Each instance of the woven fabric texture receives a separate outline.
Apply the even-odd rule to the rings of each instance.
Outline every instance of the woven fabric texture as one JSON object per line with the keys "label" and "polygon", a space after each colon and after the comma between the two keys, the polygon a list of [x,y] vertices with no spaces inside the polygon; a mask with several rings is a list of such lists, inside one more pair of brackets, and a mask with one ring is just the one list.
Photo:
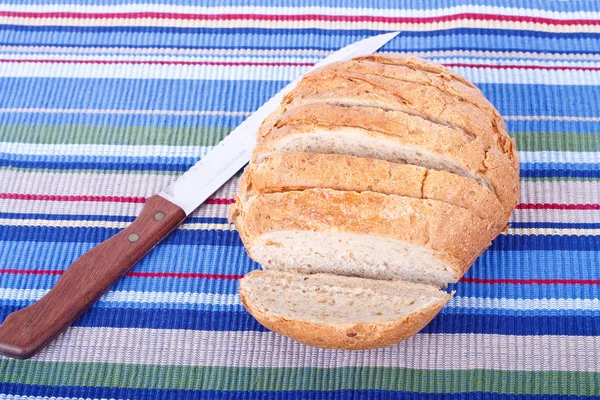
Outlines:
{"label": "woven fabric texture", "polygon": [[307,347],[263,329],[241,306],[236,288],[241,275],[259,267],[247,257],[237,232],[225,220],[239,176],[233,178],[54,343],[30,361],[0,360],[0,398],[141,399],[164,398],[266,398],[555,399],[566,396],[576,399],[600,397],[600,4],[596,1],[440,0],[271,0],[204,0],[200,6],[191,0],[154,0],[53,0],[0,0],[0,319],[44,295],[78,256],[123,228],[139,213],[145,200],[177,177],[273,94],[331,51],[369,35],[400,29],[402,33],[380,51],[418,55],[446,65],[474,82],[500,111],[519,147],[523,194],[506,233],[500,236],[458,284],[450,286],[457,294],[434,321],[411,340],[385,349],[357,352],[331,351]]}

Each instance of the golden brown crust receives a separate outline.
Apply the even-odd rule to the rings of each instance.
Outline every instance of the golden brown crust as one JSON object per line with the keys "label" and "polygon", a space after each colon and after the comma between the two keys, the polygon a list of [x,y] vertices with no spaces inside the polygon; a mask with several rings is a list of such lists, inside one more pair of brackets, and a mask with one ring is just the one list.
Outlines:
{"label": "golden brown crust", "polygon": [[514,161],[513,167],[518,168],[518,158],[514,141],[508,134],[505,123],[496,108],[492,105],[478,88],[463,77],[443,66],[417,57],[402,57],[391,55],[370,55],[362,57],[356,57],[353,61],[369,60],[371,65],[392,65],[410,68],[424,73],[424,77],[420,78],[415,74],[410,74],[403,70],[384,70],[382,75],[411,80],[421,83],[425,83],[429,80],[430,84],[453,95],[460,97],[487,112],[494,130],[498,137],[498,143],[501,151]]}
{"label": "golden brown crust", "polygon": [[[242,278],[239,289],[241,302],[251,315],[267,328],[273,331],[305,344],[317,347],[353,350],[363,350],[384,347],[398,343],[414,335],[426,326],[439,312],[451,297],[449,294],[446,299],[434,303],[427,309],[414,313],[395,321],[379,323],[351,324],[332,324],[316,323],[307,321],[287,319],[269,312],[265,312],[251,302],[249,292],[245,289]],[[264,273],[261,271],[254,271],[249,274]]]}
{"label": "golden brown crust", "polygon": [[368,191],[416,198],[437,200],[473,211],[478,217],[489,221],[495,226],[498,233],[504,229],[508,218],[496,196],[488,189],[466,178],[443,171],[438,171],[407,164],[398,164],[376,159],[355,157],[346,155],[331,154],[288,153],[268,158],[260,164],[252,164],[247,168],[239,185],[239,194],[242,199],[261,193],[270,193],[317,188],[326,188],[343,191]]}
{"label": "golden brown crust", "polygon": [[479,89],[473,84],[460,75],[455,73],[441,64],[431,62],[421,58],[412,56],[401,56],[390,54],[371,54],[354,58],[353,61],[360,61],[364,60],[382,64],[402,66],[418,71],[435,74],[449,81],[456,81],[469,88],[479,91]]}
{"label": "golden brown crust", "polygon": [[262,132],[274,123],[285,111],[298,105],[310,102],[333,102],[345,104],[368,103],[382,108],[406,111],[418,114],[435,122],[463,129],[471,135],[482,136],[488,146],[494,146],[512,160],[515,154],[514,143],[507,133],[500,115],[479,90],[466,86],[462,83],[445,75],[433,74],[405,67],[377,63],[370,61],[353,61],[331,64],[306,76],[291,93],[284,98],[281,108],[274,113],[260,130]]}
{"label": "golden brown crust", "polygon": [[431,249],[436,253],[436,257],[452,266],[456,275],[460,277],[473,262],[491,243],[491,239],[495,236],[493,225],[482,220],[468,210],[434,200],[426,200],[368,192],[345,192],[328,189],[307,189],[309,190],[258,195],[251,198],[246,202],[238,204],[239,215],[236,220],[236,226],[251,258],[254,240],[267,233],[281,231],[310,231],[361,234],[382,237],[394,240],[404,241]]}
{"label": "golden brown crust", "polygon": [[281,140],[297,135],[312,133],[320,129],[344,133],[350,128],[358,130],[360,134],[373,139],[377,138],[388,140],[401,145],[419,147],[464,167],[474,178],[486,180],[490,184],[501,203],[507,216],[511,213],[518,200],[519,191],[518,170],[514,169],[511,161],[496,149],[488,149],[480,137],[467,137],[463,131],[430,122],[421,118],[395,111],[388,111],[377,108],[363,107],[347,107],[328,104],[308,104],[294,108],[282,116],[279,124],[258,140],[258,144],[253,153],[253,163],[257,162],[260,156],[270,156],[277,153],[276,149]]}

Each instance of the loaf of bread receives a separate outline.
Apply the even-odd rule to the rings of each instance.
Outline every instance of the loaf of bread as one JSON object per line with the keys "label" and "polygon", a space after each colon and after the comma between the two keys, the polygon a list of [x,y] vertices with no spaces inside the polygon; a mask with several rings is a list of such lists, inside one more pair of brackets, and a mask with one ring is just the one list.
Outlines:
{"label": "loaf of bread", "polygon": [[372,55],[325,66],[307,75],[264,122],[257,132],[257,145],[240,181],[235,203],[229,213],[251,258],[261,264],[263,271],[252,272],[240,281],[240,296],[247,310],[267,328],[307,344],[326,348],[365,349],[393,344],[412,336],[425,326],[451,297],[442,287],[457,281],[505,227],[519,197],[519,162],[514,142],[508,135],[502,117],[473,84],[442,66],[417,58]]}

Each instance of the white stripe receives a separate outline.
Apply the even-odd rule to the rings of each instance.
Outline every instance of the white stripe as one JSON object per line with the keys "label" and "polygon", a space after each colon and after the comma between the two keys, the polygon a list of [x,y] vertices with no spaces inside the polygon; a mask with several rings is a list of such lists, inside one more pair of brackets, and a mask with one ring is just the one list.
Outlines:
{"label": "white stripe", "polygon": [[585,122],[600,122],[600,117],[588,117],[566,116],[503,116],[504,120],[527,121],[542,121],[546,120],[551,121],[562,121]]}
{"label": "white stripe", "polygon": [[[124,216],[135,217],[139,215],[144,204],[134,203],[100,202],[56,201],[27,201],[0,199],[0,210],[8,210],[13,213],[27,213],[57,215],[65,214],[70,215],[94,215],[117,216]],[[202,205],[189,216],[193,217],[228,218],[229,205],[211,204],[206,205]]]}
{"label": "white stripe", "polygon": [[[206,293],[184,292],[150,292],[128,291],[110,291],[99,300],[100,303],[147,303],[158,304],[162,303],[175,304],[196,304],[234,306],[241,306],[239,295],[235,294],[220,294]],[[50,291],[47,289],[22,289],[0,288],[0,299],[9,300],[37,301]]]}
{"label": "white stripe", "polygon": [[[438,51],[428,51],[400,52],[396,54],[416,55],[429,58],[457,56],[475,56],[485,58],[507,58],[511,59],[518,58],[524,58],[542,60],[566,60],[570,61],[575,60],[600,60],[600,54],[574,53],[565,54],[561,53],[543,52],[545,53],[510,51],[511,52],[499,51],[467,50],[442,50]],[[393,54],[397,52],[380,52],[385,53]]]}
{"label": "white stripe", "polygon": [[103,398],[101,399],[83,398],[65,397],[35,396],[19,395],[7,394],[0,394],[0,400],[117,400],[114,398]]}
{"label": "white stripe", "polygon": [[[179,174],[170,175],[154,173],[142,174],[136,173],[54,172],[37,171],[32,172],[5,170],[0,170],[0,193],[13,193],[55,195],[67,195],[148,197],[157,193],[176,178]],[[555,181],[528,181],[521,181],[521,203],[593,204],[600,204],[600,182],[591,180]],[[233,198],[239,178],[233,177],[213,196],[219,198]]]}
{"label": "white stripe", "polygon": [[487,20],[464,18],[442,22],[413,23],[401,22],[339,21],[310,20],[300,21],[293,21],[275,20],[269,21],[257,19],[250,20],[246,19],[236,20],[211,19],[197,20],[150,18],[131,19],[127,18],[106,18],[98,19],[76,18],[41,18],[7,17],[0,17],[0,24],[36,26],[130,26],[145,27],[152,26],[156,27],[199,28],[242,28],[299,29],[350,30],[364,29],[378,31],[427,31],[444,30],[460,28],[487,29],[520,30],[560,33],[577,33],[581,32],[592,33],[600,32],[600,26],[587,24],[567,25],[510,21]]}
{"label": "white stripe", "polygon": [[[232,49],[206,48],[195,49],[179,48],[155,48],[103,47],[54,46],[4,46],[0,45],[0,52],[41,53],[68,53],[83,54],[96,53],[119,54],[148,54],[161,56],[170,54],[175,55],[202,55],[225,56],[297,56],[317,57],[321,58],[332,53],[332,51],[325,50],[305,49],[254,49],[236,48]],[[580,54],[579,56],[588,56],[593,58],[594,54]]]}
{"label": "white stripe", "polygon": [[548,210],[522,209],[513,211],[511,218],[510,223],[517,222],[542,222],[565,223],[578,223],[582,224],[589,223],[600,223],[600,210]]}
{"label": "white stripe", "polygon": [[521,164],[522,163],[587,163],[596,164],[600,163],[600,152],[572,152],[564,151],[566,152],[558,151],[521,151],[519,154]]}
{"label": "white stripe", "polygon": [[[46,219],[0,218],[0,226],[16,226],[39,227],[72,227],[95,228],[123,229],[129,225],[129,222],[115,221],[91,220],[62,220]],[[501,235],[533,235],[582,236],[600,236],[600,229],[542,228],[510,228]],[[185,230],[215,230],[232,231],[236,229],[233,224],[207,223],[184,223],[179,228]]]}
{"label": "white stripe", "polygon": [[600,345],[600,336],[524,336],[481,334],[420,334],[397,345],[368,351],[327,350],[306,346],[271,332],[238,331],[228,332],[131,328],[127,329],[88,327],[75,327],[70,329],[33,359],[37,361],[92,362],[161,365],[264,367],[284,368],[289,367],[329,368],[350,366],[355,367],[387,367],[452,370],[486,369],[536,371],[600,371],[600,365],[594,357],[590,357],[590,349],[597,349]]}
{"label": "white stripe", "polygon": [[[157,174],[119,173],[93,173],[47,172],[29,172],[5,170],[0,170],[0,193],[29,193],[49,195],[96,196],[148,197],[157,193],[178,177],[179,173],[175,175]],[[239,177],[233,177],[212,196],[219,198],[233,198]]]}
{"label": "white stripe", "polygon": [[599,61],[584,61],[562,60],[514,59],[511,57],[507,57],[502,59],[494,58],[471,57],[467,58],[463,57],[450,56],[448,57],[428,57],[429,60],[440,64],[474,64],[484,66],[531,66],[553,68],[551,67],[587,68],[596,68],[600,67]]}
{"label": "white stripe", "polygon": [[549,228],[509,228],[507,232],[503,232],[502,235],[546,235],[569,236],[600,236],[600,229],[571,229]]}
{"label": "white stripe", "polygon": [[[0,75],[7,77],[13,77],[32,78],[37,77],[60,78],[98,78],[167,79],[240,80],[281,81],[290,81],[303,74],[310,67],[288,66],[209,66],[161,65],[101,64],[58,64],[36,63],[0,63]],[[583,71],[567,70],[561,71],[539,70],[496,69],[457,67],[452,69],[475,83],[540,84],[551,85],[600,85],[600,71]]]}
{"label": "white stripe", "polygon": [[[95,400],[97,399],[85,398],[63,397],[38,396],[17,395],[9,394],[0,394],[0,400]],[[117,400],[114,398],[103,398],[98,400]]]}
{"label": "white stripe", "polygon": [[525,310],[573,310],[600,311],[600,299],[519,299],[497,298],[464,297],[454,296],[445,307],[459,308],[488,309]]}
{"label": "white stripe", "polygon": [[[80,220],[26,219],[10,219],[0,218],[0,226],[18,226],[41,227],[72,227],[95,228],[122,229],[126,227],[130,224],[129,222],[115,221],[89,220]],[[226,223],[225,224],[213,223],[185,223],[179,226],[179,229],[188,230],[221,230],[226,231],[235,230],[234,226]]]}
{"label": "white stripe", "polygon": [[310,67],[264,66],[210,66],[204,65],[196,66],[174,65],[90,64],[35,63],[0,63],[0,76],[7,77],[17,77],[80,78],[108,78],[115,79],[119,78],[132,79],[178,79],[231,80],[290,81],[303,74]]}
{"label": "white stripe", "polygon": [[30,54],[18,53],[4,53],[0,55],[0,59],[5,60],[26,61],[46,60],[63,61],[118,61],[122,63],[156,63],[154,64],[183,62],[190,63],[251,63],[255,64],[266,63],[291,63],[314,64],[321,60],[321,57],[295,57],[287,56],[281,57],[273,56],[269,57],[259,56],[247,56],[215,55],[211,56],[158,54],[146,55],[119,54],[69,55],[53,53],[46,54],[34,53]]}
{"label": "white stripe", "polygon": [[[128,226],[130,222],[114,221],[92,220],[64,220],[44,219],[0,218],[0,226],[17,226],[40,227],[73,227],[96,228],[122,229]],[[502,235],[550,235],[567,236],[571,235],[582,236],[600,236],[600,229],[579,229],[541,228],[510,228]],[[180,226],[180,229],[187,230],[215,230],[231,231],[235,230],[234,224],[207,223],[185,223]]]}
{"label": "white stripe", "polygon": [[[550,311],[571,310],[600,311],[600,299],[574,299],[566,298],[532,299],[489,298],[473,297],[465,297],[455,296],[447,303],[446,308],[467,308],[481,310],[546,310]],[[235,294],[221,294],[186,292],[151,292],[129,291],[110,291],[98,301],[102,303],[125,303],[178,304],[193,304],[235,306],[242,306],[239,295]],[[47,289],[26,289],[0,288],[0,299],[5,300],[37,301],[50,291]]]}
{"label": "white stripe", "polygon": [[[43,54],[37,53],[28,54],[20,53],[5,53],[0,55],[1,59],[5,60],[26,61],[46,60],[63,61],[118,61],[124,63],[161,63],[191,62],[200,63],[252,63],[256,64],[265,63],[303,63],[314,64],[319,61],[322,57],[292,57],[288,56],[282,57],[273,56],[265,57],[255,55],[251,56],[231,56],[215,55],[211,56],[158,54],[146,55],[124,54],[103,54],[83,55],[79,54],[68,56],[64,54],[56,53]],[[501,58],[479,57],[461,57],[452,55],[448,56],[428,57],[430,61],[442,64],[473,64],[488,66],[508,65],[549,67],[592,68],[598,68],[600,65],[598,61],[553,60],[533,59],[521,59],[510,57]]]}
{"label": "white stripe", "polygon": [[532,8],[513,8],[471,4],[458,6],[432,9],[369,8],[335,7],[314,6],[302,7],[237,6],[233,7],[222,6],[213,7],[181,5],[153,4],[86,5],[73,4],[3,4],[2,9],[6,11],[35,12],[63,12],[67,8],[70,12],[89,13],[111,13],[146,12],[196,14],[254,14],[277,15],[337,15],[352,16],[361,15],[391,17],[432,17],[468,13],[517,16],[529,16],[556,19],[586,19],[595,20],[600,18],[600,12],[592,11],[578,11],[574,12],[545,10]]}
{"label": "white stripe", "polygon": [[600,182],[596,181],[521,181],[521,194],[520,203],[526,203],[559,204],[600,204]]}
{"label": "white stripe", "polygon": [[92,144],[48,144],[24,143],[0,142],[0,153],[5,153],[25,155],[48,156],[92,156],[121,157],[125,156],[130,157],[174,157],[199,158],[203,156],[212,149],[212,146],[178,146],[156,145],[114,145]]}
{"label": "white stripe", "polygon": [[[67,53],[73,53],[78,55],[87,54],[116,54],[120,55],[135,54],[143,54],[155,56],[176,55],[196,56],[200,55],[209,56],[246,56],[250,58],[258,56],[274,56],[281,57],[286,56],[309,57],[321,59],[332,52],[327,50],[301,49],[246,49],[242,48],[228,49],[220,49],[216,48],[204,49],[168,48],[142,48],[114,47],[108,48],[104,47],[50,46],[0,46],[0,52],[13,53],[11,52],[44,54]],[[475,56],[483,58],[524,58],[542,60],[600,60],[600,54],[576,53],[557,53],[513,52],[470,50],[441,50],[439,51],[425,51],[395,52],[382,51],[378,53],[387,54],[414,55],[430,58],[442,57]]]}

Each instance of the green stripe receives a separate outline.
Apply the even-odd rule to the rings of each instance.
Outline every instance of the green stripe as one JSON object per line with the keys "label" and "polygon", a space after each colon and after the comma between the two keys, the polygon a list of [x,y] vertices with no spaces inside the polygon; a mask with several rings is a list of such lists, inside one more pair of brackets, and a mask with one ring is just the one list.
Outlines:
{"label": "green stripe", "polygon": [[422,370],[387,367],[301,368],[257,368],[138,365],[90,363],[68,363],[4,360],[0,365],[0,381],[17,384],[60,386],[97,386],[130,388],[239,391],[259,390],[264,391],[370,389],[416,392],[438,393],[493,392],[504,394],[544,394],[590,396],[600,392],[600,373],[584,372],[565,372],[474,370]]}
{"label": "green stripe", "polygon": [[[77,125],[12,124],[0,125],[0,141],[8,142],[48,144],[102,144],[125,145],[149,145],[214,146],[230,132],[231,128],[209,127],[193,127],[139,126],[118,127],[112,126]],[[594,133],[534,132],[516,132],[511,134],[516,139],[518,151],[582,151],[589,152],[600,151],[600,134]]]}
{"label": "green stripe", "polygon": [[600,151],[600,133],[576,133],[554,132],[515,132],[510,135],[515,139],[518,151],[557,151],[590,152],[596,152]]}
{"label": "green stripe", "polygon": [[224,138],[231,130],[230,128],[204,127],[128,126],[127,127],[115,126],[64,125],[21,124],[19,125],[0,125],[0,142],[48,144],[101,144],[124,145],[172,145],[195,146],[214,146]]}

